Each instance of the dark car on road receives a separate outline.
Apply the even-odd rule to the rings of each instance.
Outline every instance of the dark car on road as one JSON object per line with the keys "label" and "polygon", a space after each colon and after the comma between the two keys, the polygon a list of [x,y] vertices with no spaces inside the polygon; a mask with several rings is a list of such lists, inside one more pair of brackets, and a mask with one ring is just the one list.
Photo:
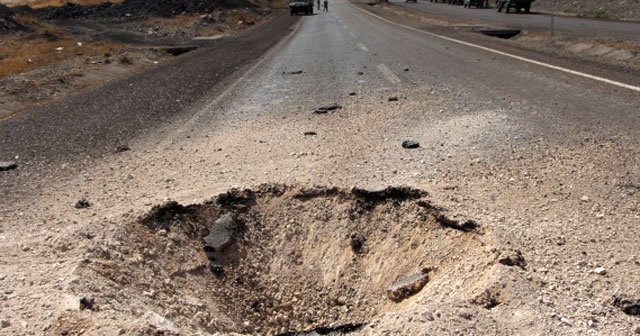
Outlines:
{"label": "dark car on road", "polygon": [[518,14],[522,11],[526,13],[530,12],[531,5],[533,0],[498,0],[498,12],[501,12],[504,8],[505,13],[509,13],[511,9],[515,9]]}
{"label": "dark car on road", "polygon": [[303,14],[304,15],[313,15],[313,12],[314,4],[313,0],[294,0],[289,3],[290,12],[290,16]]}

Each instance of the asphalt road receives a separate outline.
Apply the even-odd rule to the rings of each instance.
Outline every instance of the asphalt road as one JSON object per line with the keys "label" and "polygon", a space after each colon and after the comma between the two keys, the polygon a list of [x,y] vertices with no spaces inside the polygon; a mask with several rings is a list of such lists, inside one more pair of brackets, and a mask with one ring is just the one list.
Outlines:
{"label": "asphalt road", "polygon": [[[530,123],[529,131],[566,137],[564,127],[600,129],[602,124],[609,125],[603,131],[612,134],[633,133],[640,128],[638,112],[640,104],[637,93],[487,52],[424,35],[385,23],[364,14],[344,1],[331,3],[332,12],[303,18],[304,24],[281,53],[272,60],[277,73],[290,69],[306,71],[302,76],[267,78],[266,82],[240,92],[252,94],[239,100],[241,105],[252,106],[258,101],[261,111],[270,106],[277,110],[284,104],[317,104],[344,100],[346,93],[426,86],[444,94],[448,90],[469,96],[461,104],[472,102],[473,107],[508,109]],[[170,124],[200,108],[211,96],[223,89],[231,75],[252,63],[281,38],[297,18],[279,17],[267,25],[233,38],[214,41],[211,46],[184,56],[171,63],[125,80],[114,82],[0,123],[0,159],[9,160],[17,156],[20,163],[35,167],[45,167],[49,164],[76,162],[113,153],[117,146],[144,135],[149,130]],[[491,13],[483,10],[467,10],[440,4],[418,3],[422,6],[465,12]],[[577,19],[566,18],[566,22],[582,22]],[[283,87],[274,92],[273,86]]]}
{"label": "asphalt road", "polygon": [[[370,17],[343,1],[332,3],[333,12],[304,18],[304,24],[283,50],[266,67],[274,72],[260,80],[253,80],[251,87],[239,90],[236,106],[259,106],[260,111],[283,111],[283,105],[302,105],[307,111],[318,104],[344,101],[350,92],[364,93],[368,97],[381,90],[400,92],[421,87],[425,95],[436,90],[438,95],[465,95],[458,104],[468,105],[467,109],[494,109],[507,110],[515,117],[528,124],[526,131],[570,140],[576,131],[589,129],[603,134],[616,135],[626,134],[636,136],[640,125],[640,101],[638,93],[474,48],[449,42],[385,23]],[[305,70],[303,75],[282,77],[281,71]]]}
{"label": "asphalt road", "polygon": [[[510,28],[540,31],[551,31],[551,15],[535,13],[535,5],[531,14],[511,14],[499,13],[494,9],[480,9],[449,5],[445,3],[433,3],[428,1],[420,0],[416,3],[408,3],[404,1],[392,0],[394,4],[438,15],[467,20],[471,20],[480,24]],[[554,16],[554,29],[558,32],[567,32],[579,35],[610,37],[620,37],[636,39],[640,39],[640,23],[610,21],[561,16]]]}

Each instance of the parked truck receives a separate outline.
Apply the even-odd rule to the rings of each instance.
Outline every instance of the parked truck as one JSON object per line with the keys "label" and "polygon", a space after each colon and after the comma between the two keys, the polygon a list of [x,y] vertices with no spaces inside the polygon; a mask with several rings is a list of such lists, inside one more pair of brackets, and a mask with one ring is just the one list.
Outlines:
{"label": "parked truck", "polygon": [[501,12],[504,8],[505,13],[509,13],[511,9],[515,9],[518,14],[522,11],[526,13],[530,12],[531,5],[533,0],[498,0],[498,12]]}
{"label": "parked truck", "polygon": [[290,13],[291,16],[296,15],[313,15],[313,12],[314,4],[313,0],[294,0],[289,3]]}

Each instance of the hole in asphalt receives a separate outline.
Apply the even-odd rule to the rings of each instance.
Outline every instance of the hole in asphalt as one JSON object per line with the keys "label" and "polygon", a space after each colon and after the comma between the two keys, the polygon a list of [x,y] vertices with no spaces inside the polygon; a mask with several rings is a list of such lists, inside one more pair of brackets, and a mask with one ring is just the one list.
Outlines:
{"label": "hole in asphalt", "polygon": [[521,30],[513,29],[481,29],[476,31],[484,35],[501,38],[504,39],[509,39],[514,37],[521,33]]}
{"label": "hole in asphalt", "polygon": [[430,204],[425,191],[404,187],[376,190],[286,186],[269,184],[250,190],[232,189],[201,204],[184,206],[174,202],[154,207],[149,213],[127,226],[117,238],[120,243],[107,251],[96,249],[87,267],[101,276],[144,295],[171,321],[194,325],[209,332],[233,332],[266,335],[295,335],[342,334],[357,330],[380,314],[396,309],[396,304],[418,299],[423,295],[431,297],[440,293],[442,283],[450,284],[460,271],[468,278],[470,273],[466,265],[478,262],[478,256],[486,256],[481,227],[465,230],[445,219],[438,208]]}
{"label": "hole in asphalt", "polygon": [[173,56],[178,56],[192,51],[197,49],[199,47],[197,46],[171,46],[173,47],[168,47],[164,50],[168,53]]}

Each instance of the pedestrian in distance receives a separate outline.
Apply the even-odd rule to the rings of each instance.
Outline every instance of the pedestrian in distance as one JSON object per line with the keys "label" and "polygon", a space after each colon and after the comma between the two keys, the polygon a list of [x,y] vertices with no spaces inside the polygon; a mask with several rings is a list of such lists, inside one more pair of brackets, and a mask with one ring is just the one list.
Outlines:
{"label": "pedestrian in distance", "polygon": [[328,12],[328,0],[324,0],[324,12]]}

